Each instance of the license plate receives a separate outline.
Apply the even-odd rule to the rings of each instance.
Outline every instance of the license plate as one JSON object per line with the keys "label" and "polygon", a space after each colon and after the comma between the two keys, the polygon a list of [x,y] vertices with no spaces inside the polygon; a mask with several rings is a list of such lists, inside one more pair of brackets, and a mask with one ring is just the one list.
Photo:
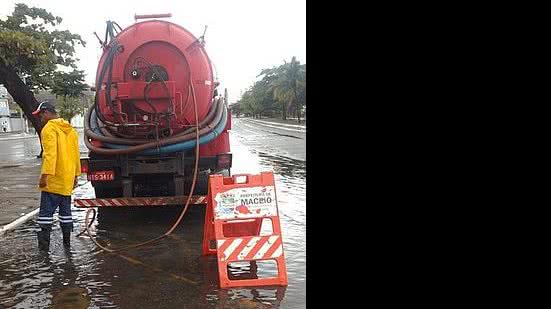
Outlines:
{"label": "license plate", "polygon": [[88,173],[87,177],[89,181],[113,181],[114,179],[114,171],[96,171]]}

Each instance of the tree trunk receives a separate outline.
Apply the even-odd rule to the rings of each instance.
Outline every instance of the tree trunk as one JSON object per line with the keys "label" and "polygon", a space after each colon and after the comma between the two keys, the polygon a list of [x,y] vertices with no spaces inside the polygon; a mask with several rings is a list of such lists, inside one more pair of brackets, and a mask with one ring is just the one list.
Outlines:
{"label": "tree trunk", "polygon": [[[31,122],[31,123],[37,132],[40,140],[40,134],[42,127],[40,120],[31,113],[37,108],[39,104],[31,91],[27,87],[27,86],[16,73],[16,72],[5,66],[0,63],[0,83],[4,84],[5,87],[14,100],[22,109],[26,116]],[[39,156],[40,158],[42,155],[42,149]]]}
{"label": "tree trunk", "polygon": [[16,103],[22,108],[26,116],[31,122],[36,131],[40,133],[42,126],[37,116],[32,115],[32,112],[37,108],[39,104],[32,93],[23,82],[16,73],[1,65],[0,66],[0,83],[3,83],[9,93],[13,98]]}

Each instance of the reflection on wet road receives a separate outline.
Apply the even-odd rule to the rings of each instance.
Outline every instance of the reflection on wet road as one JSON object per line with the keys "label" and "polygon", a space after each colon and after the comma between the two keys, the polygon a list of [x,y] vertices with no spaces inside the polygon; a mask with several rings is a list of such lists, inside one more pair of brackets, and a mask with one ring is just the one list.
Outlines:
{"label": "reflection on wet road", "polygon": [[[42,254],[37,251],[36,222],[30,222],[0,238],[0,308],[255,308],[305,308],[305,247],[306,211],[305,207],[306,183],[305,161],[296,159],[306,152],[294,143],[299,139],[264,133],[259,129],[242,126],[237,120],[233,126],[231,136],[232,151],[234,155],[232,173],[257,173],[261,171],[274,171],[283,236],[289,283],[287,287],[241,288],[225,290],[219,289],[216,258],[212,256],[202,257],[204,206],[192,206],[175,232],[161,241],[148,246],[116,254],[101,252],[86,235],[73,239],[71,251],[65,250],[62,244],[60,226],[55,222],[49,254]],[[172,225],[180,210],[176,208],[161,209],[146,209],[121,216],[115,222],[108,214],[100,213],[92,231],[99,242],[116,248],[146,240],[162,234]],[[19,141],[9,156],[17,156],[23,153],[23,157],[36,156],[36,140]],[[73,208],[75,223],[75,235],[81,230],[84,223],[85,210]],[[90,195],[91,187],[85,184],[74,193],[78,196]],[[265,148],[260,142],[271,145]],[[279,143],[288,146],[278,148]]]}

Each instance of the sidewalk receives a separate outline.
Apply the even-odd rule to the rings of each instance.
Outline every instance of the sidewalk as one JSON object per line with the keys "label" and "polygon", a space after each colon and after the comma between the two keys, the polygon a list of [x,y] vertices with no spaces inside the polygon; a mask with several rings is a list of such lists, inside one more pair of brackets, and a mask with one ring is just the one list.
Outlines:
{"label": "sidewalk", "polygon": [[289,117],[285,120],[280,119],[282,118],[266,118],[256,119],[259,120],[271,122],[274,122],[283,124],[296,125],[305,127],[306,125],[306,119],[301,118],[300,124],[297,118],[289,118]]}
{"label": "sidewalk", "polygon": [[241,117],[236,119],[243,119],[250,120],[255,122],[268,124],[277,126],[281,126],[289,128],[299,129],[306,130],[306,126],[305,122],[301,121],[301,124],[298,124],[296,120],[295,121],[291,120],[285,120],[274,118],[265,118],[259,119],[247,117]]}
{"label": "sidewalk", "polygon": [[232,114],[232,118],[241,119],[247,119],[260,121],[271,122],[269,123],[280,124],[289,125],[302,127],[306,127],[306,120],[302,119],[301,120],[300,125],[298,122],[296,118],[287,118],[287,120],[283,120],[280,118],[263,118],[259,119],[255,118],[242,116],[238,117],[236,117]]}
{"label": "sidewalk", "polygon": [[[35,216],[40,203],[40,192],[38,188],[38,183],[41,169],[42,159],[36,157],[40,150],[39,138],[35,135],[21,136],[25,134],[7,134],[5,135],[0,134],[0,238],[6,229],[11,229]],[[81,156],[87,151],[83,141],[83,133],[81,128],[77,128],[79,135],[79,143]],[[22,141],[15,141],[23,138],[35,138]],[[84,174],[82,180],[86,180]]]}
{"label": "sidewalk", "polygon": [[40,197],[40,192],[37,186],[40,175],[41,159],[28,159],[23,161],[13,162],[0,161],[0,229],[4,226],[14,221],[22,216],[31,212],[39,207]]}
{"label": "sidewalk", "polygon": [[17,139],[30,138],[38,138],[38,135],[33,134],[29,134],[20,132],[16,133],[0,133],[0,141],[13,140]]}

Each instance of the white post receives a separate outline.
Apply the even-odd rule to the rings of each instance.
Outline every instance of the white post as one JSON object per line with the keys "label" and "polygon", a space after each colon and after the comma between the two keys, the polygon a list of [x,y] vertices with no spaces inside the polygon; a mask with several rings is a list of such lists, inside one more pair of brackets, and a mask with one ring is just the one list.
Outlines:
{"label": "white post", "polygon": [[25,133],[27,134],[29,133],[27,120],[25,119],[23,110],[19,106],[20,111],[20,115],[23,128]]}

